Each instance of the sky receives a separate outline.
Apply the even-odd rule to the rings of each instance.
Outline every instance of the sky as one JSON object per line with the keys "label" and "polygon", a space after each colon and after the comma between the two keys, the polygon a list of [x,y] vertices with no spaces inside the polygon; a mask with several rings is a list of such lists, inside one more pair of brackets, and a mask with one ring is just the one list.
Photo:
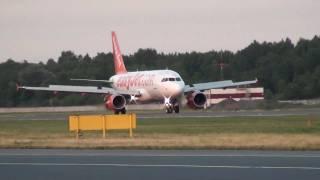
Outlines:
{"label": "sky", "polygon": [[115,31],[123,54],[132,54],[140,48],[153,48],[160,52],[168,53],[179,52],[189,52],[193,51],[204,52],[212,50],[230,50],[235,52],[248,46],[253,40],[274,42],[288,37],[296,43],[300,38],[310,39],[316,35],[320,35],[320,0],[314,0],[53,0],[0,0],[0,63],[10,58],[19,62],[26,60],[30,62],[46,61],[50,58],[57,60],[63,50],[70,50],[77,54],[94,56],[99,52],[111,52],[111,31]]}

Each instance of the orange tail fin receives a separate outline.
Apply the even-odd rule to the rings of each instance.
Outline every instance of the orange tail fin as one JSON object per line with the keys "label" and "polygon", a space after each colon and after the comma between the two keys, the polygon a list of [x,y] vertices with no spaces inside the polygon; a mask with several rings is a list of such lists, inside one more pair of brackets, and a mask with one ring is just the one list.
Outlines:
{"label": "orange tail fin", "polygon": [[123,60],[120,49],[115,32],[112,32],[112,37],[113,53],[114,61],[115,73],[118,74],[126,73],[127,71],[125,66]]}

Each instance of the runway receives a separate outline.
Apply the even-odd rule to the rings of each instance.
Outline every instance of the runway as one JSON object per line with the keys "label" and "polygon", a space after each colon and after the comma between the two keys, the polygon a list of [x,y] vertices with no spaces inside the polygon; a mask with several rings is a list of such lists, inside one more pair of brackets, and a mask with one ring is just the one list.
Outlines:
{"label": "runway", "polygon": [[[290,109],[268,110],[252,110],[230,111],[212,111],[208,110],[208,111],[201,110],[197,111],[187,110],[183,110],[178,114],[167,114],[161,110],[136,111],[138,119],[167,118],[176,118],[199,117],[224,117],[255,116],[278,116],[301,115],[320,115],[320,108],[310,108],[306,109],[302,108],[300,109]],[[0,113],[0,120],[66,120],[69,115],[76,114],[94,114],[111,113],[110,111],[106,112],[107,111],[99,111],[97,112],[93,111],[88,112],[45,112],[23,113]]]}
{"label": "runway", "polygon": [[292,180],[297,179],[320,179],[320,152],[276,151],[187,151],[173,150],[171,151],[125,150],[28,150],[24,149],[20,150],[2,149],[0,152],[0,179],[79,179],[88,179],[92,180],[99,179],[153,179],[157,180],[168,179],[237,179],[288,179]]}

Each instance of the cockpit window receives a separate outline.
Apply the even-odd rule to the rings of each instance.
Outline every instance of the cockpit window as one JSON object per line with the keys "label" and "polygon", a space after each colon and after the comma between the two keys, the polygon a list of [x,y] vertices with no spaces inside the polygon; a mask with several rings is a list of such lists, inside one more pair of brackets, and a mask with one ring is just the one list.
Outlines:
{"label": "cockpit window", "polygon": [[160,81],[163,82],[169,81],[168,80],[168,78],[164,78]]}
{"label": "cockpit window", "polygon": [[181,78],[179,77],[176,78],[172,77],[170,78],[164,78],[160,81],[162,82],[171,81],[181,81]]}

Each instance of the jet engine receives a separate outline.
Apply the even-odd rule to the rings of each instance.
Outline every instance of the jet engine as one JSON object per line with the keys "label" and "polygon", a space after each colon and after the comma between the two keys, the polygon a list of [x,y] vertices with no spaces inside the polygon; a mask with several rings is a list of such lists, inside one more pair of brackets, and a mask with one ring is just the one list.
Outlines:
{"label": "jet engine", "polygon": [[201,92],[191,92],[193,93],[189,93],[186,97],[187,101],[187,105],[191,108],[195,109],[199,109],[203,108],[205,104],[207,99],[205,95]]}
{"label": "jet engine", "polygon": [[110,110],[118,111],[124,109],[126,104],[126,100],[124,96],[120,95],[107,95],[109,96],[105,96],[104,100],[105,104],[105,107]]}

